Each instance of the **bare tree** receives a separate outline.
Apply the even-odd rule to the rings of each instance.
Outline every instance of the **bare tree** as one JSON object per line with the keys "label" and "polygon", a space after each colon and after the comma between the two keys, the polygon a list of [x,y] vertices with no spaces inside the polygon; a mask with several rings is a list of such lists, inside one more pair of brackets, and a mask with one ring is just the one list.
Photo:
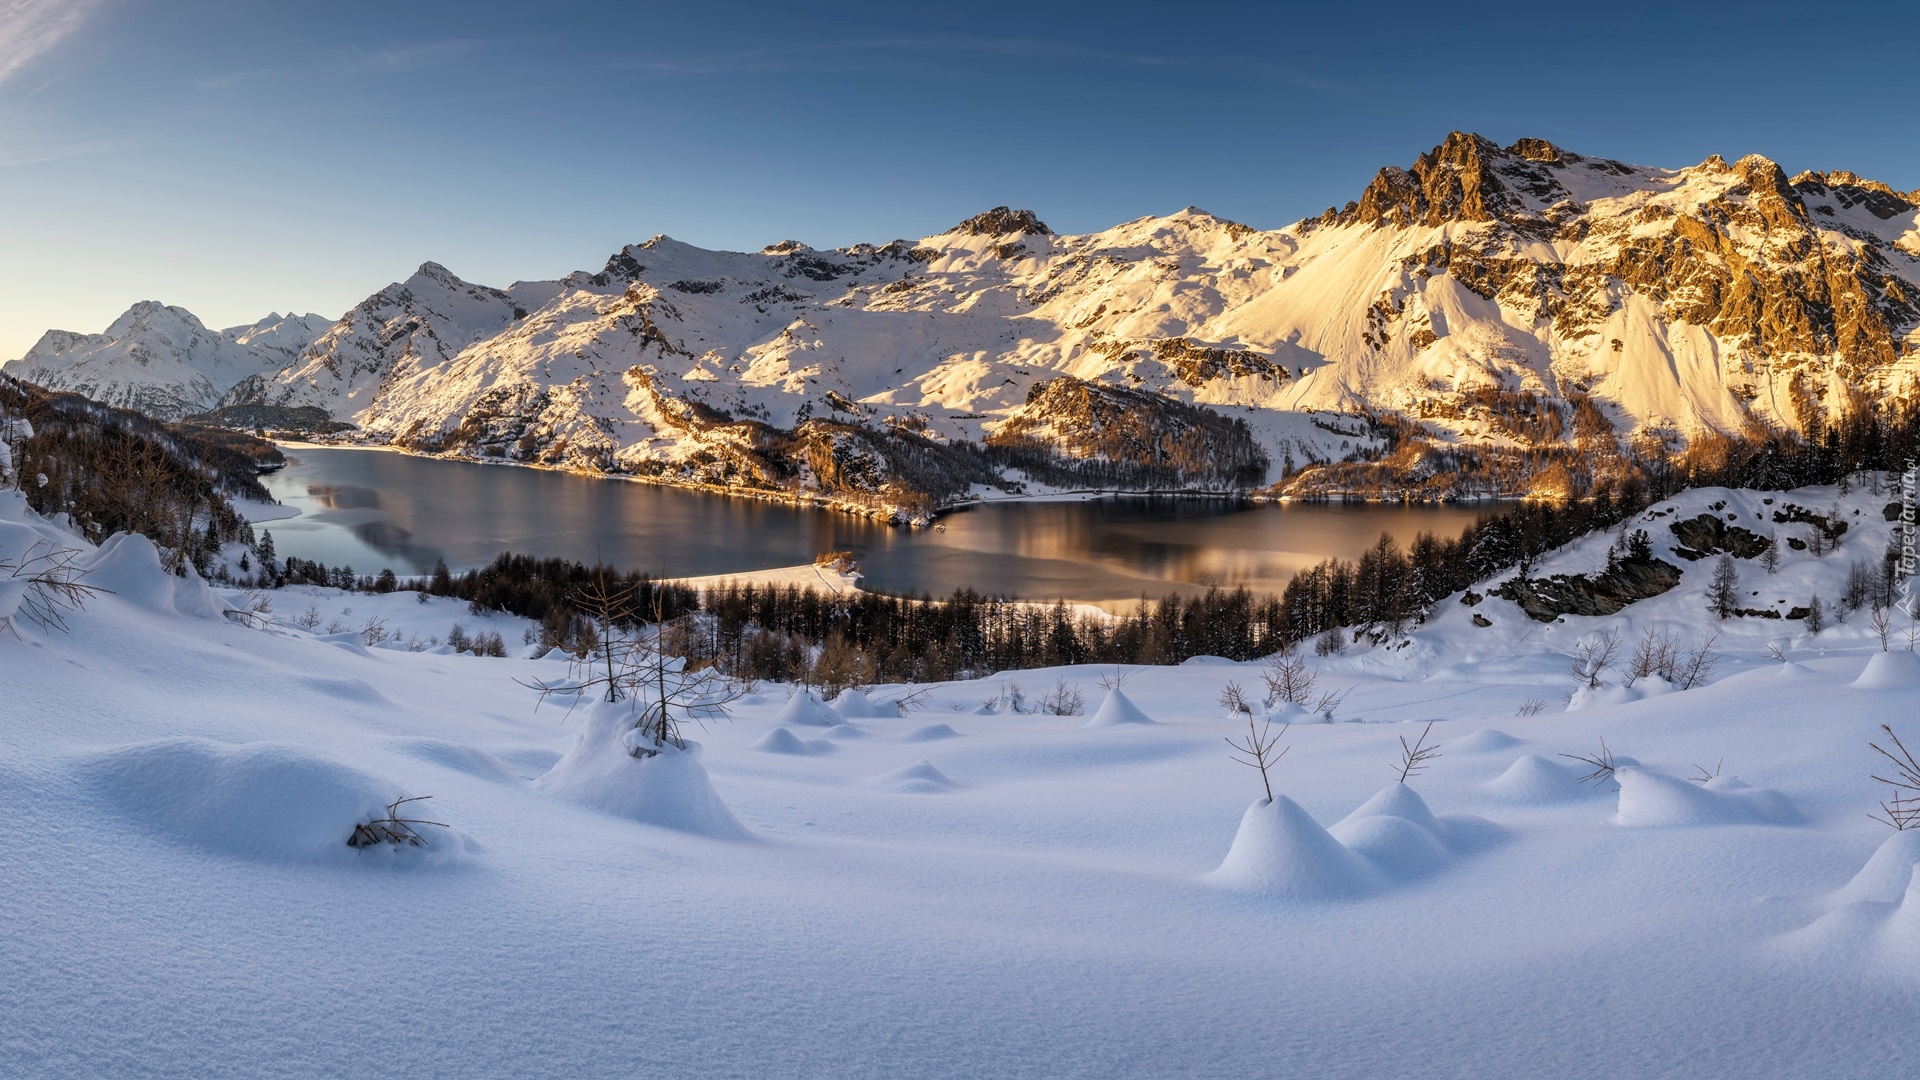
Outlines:
{"label": "bare tree", "polygon": [[1246,714],[1251,717],[1252,711],[1242,687],[1235,680],[1226,683],[1216,701],[1232,715]]}
{"label": "bare tree", "polygon": [[1269,710],[1282,703],[1306,704],[1312,695],[1318,675],[1308,667],[1305,659],[1296,646],[1289,646],[1269,657],[1261,676],[1267,690],[1264,704]]}
{"label": "bare tree", "polygon": [[1677,647],[1671,635],[1666,631],[1648,627],[1643,632],[1635,646],[1625,669],[1625,685],[1630,687],[1641,678],[1655,675],[1672,682],[1677,660]]}
{"label": "bare tree", "polygon": [[1678,689],[1687,690],[1704,684],[1714,674],[1719,657],[1710,650],[1717,641],[1717,634],[1710,634],[1677,656],[1675,672],[1670,680]]}
{"label": "bare tree", "polygon": [[1889,636],[1891,625],[1891,618],[1887,609],[1877,602],[1872,605],[1869,616],[1869,621],[1871,626],[1878,638],[1883,652],[1889,651]]}
{"label": "bare tree", "polygon": [[1401,756],[1394,766],[1398,770],[1397,777],[1398,782],[1404,784],[1409,776],[1425,770],[1429,765],[1431,760],[1440,756],[1439,744],[1427,745],[1426,740],[1431,731],[1434,721],[1429,721],[1414,744],[1408,744],[1403,735],[1399,737]]}
{"label": "bare tree", "polygon": [[1116,690],[1122,688],[1131,677],[1132,672],[1115,667],[1098,678],[1098,685],[1107,690]]}
{"label": "bare tree", "polygon": [[1270,782],[1269,771],[1291,748],[1282,746],[1275,754],[1274,749],[1284,735],[1289,725],[1283,724],[1280,732],[1271,732],[1271,720],[1266,720],[1256,730],[1254,717],[1249,711],[1246,716],[1249,727],[1249,733],[1244,743],[1237,742],[1230,737],[1225,739],[1233,751],[1233,761],[1259,769],[1266,793],[1266,801],[1270,804],[1274,798]]}
{"label": "bare tree", "polygon": [[1891,751],[1875,743],[1869,743],[1870,747],[1893,765],[1896,778],[1892,779],[1875,774],[1871,778],[1892,790],[1889,799],[1880,803],[1882,815],[1869,815],[1899,831],[1920,828],[1920,763],[1887,724],[1881,724],[1893,747]]}
{"label": "bare tree", "polygon": [[1768,543],[1760,556],[1761,564],[1769,576],[1777,574],[1780,566],[1779,543],[1777,533],[1770,531],[1766,539]]}
{"label": "bare tree", "polygon": [[1587,638],[1576,644],[1573,659],[1569,666],[1569,673],[1582,681],[1585,686],[1597,689],[1604,684],[1601,677],[1603,672],[1614,665],[1620,645],[1619,630],[1609,630],[1604,633]]}
{"label": "bare tree", "polygon": [[1078,716],[1084,712],[1084,698],[1078,684],[1071,684],[1062,676],[1057,679],[1054,688],[1043,695],[1040,704],[1041,711],[1046,714],[1060,716]]}

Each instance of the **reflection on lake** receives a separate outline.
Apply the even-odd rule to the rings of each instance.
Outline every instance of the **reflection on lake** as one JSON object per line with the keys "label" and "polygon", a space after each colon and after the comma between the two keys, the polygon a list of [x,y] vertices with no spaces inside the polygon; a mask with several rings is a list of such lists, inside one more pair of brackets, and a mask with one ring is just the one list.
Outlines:
{"label": "reflection on lake", "polygon": [[838,513],[539,470],[419,458],[383,451],[299,446],[288,449],[289,467],[262,480],[278,499],[303,511],[301,517],[269,523],[279,553],[350,566],[364,574],[389,566],[400,574],[425,573],[440,556],[456,569],[483,565],[503,550],[647,569],[682,577],[737,572],[809,562],[822,550],[852,550],[861,562],[869,588],[944,594],[968,585],[983,592],[1114,605],[1216,583],[1277,592],[1297,570],[1330,555],[1354,559],[1385,530],[1405,545],[1419,531],[1454,534],[1484,509],[1366,505],[1249,505],[1225,500],[1139,499],[997,504],[945,516],[939,529],[905,530]]}

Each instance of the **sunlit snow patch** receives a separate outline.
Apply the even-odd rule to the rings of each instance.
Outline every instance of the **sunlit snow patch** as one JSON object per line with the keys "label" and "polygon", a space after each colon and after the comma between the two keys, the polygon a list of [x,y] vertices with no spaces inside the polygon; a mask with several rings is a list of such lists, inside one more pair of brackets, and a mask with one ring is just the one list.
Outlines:
{"label": "sunlit snow patch", "polygon": [[1619,784],[1619,810],[1615,820],[1621,825],[1651,827],[1740,824],[1791,825],[1805,820],[1785,795],[1773,790],[1752,788],[1730,778],[1708,786],[1635,767],[1615,767],[1614,780]]}
{"label": "sunlit snow patch", "polygon": [[689,742],[684,749],[669,745],[648,757],[634,757],[629,745],[634,719],[626,703],[602,703],[586,716],[583,728],[571,747],[549,771],[534,781],[534,788],[575,804],[646,824],[717,838],[744,839],[750,836],[717,795],[704,768],[699,764],[699,745]]}

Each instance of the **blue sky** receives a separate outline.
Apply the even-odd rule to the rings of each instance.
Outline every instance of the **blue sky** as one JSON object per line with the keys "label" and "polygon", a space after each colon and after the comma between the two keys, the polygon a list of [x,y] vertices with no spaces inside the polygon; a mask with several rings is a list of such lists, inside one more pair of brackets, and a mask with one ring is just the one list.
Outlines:
{"label": "blue sky", "polygon": [[1920,7],[1857,5],[1826,15],[1813,5],[1616,5],[1490,4],[833,4],[418,2],[276,4],[214,0],[0,0],[0,359],[20,355],[48,326],[95,332],[136,299],[182,304],[218,327],[293,308],[335,315],[428,258],[490,285],[598,266],[615,247],[662,232],[705,246],[753,249],[787,236],[820,246],[926,235],[996,203],[1030,207],[1059,231],[1084,231],[1193,204],[1260,227],[1277,227],[1355,196],[1381,164],[1405,164],[1457,127],[1501,140],[1540,135],[1576,151],[1671,167],[1757,151],[1795,170],[1845,167],[1905,189],[1920,188],[1920,126],[1914,115]]}

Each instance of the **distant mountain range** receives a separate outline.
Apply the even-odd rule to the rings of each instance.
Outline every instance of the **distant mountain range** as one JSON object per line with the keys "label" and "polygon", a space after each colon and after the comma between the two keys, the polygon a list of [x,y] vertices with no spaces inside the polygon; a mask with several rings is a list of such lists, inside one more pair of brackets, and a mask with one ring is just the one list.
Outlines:
{"label": "distant mountain range", "polygon": [[1057,235],[1032,212],[996,208],[924,239],[820,251],[790,240],[750,253],[706,251],[662,236],[615,252],[601,270],[499,289],[467,283],[433,262],[334,321],[290,316],[214,333],[181,309],[139,303],[101,336],[52,331],[6,373],[167,417],[209,411],[270,422],[305,406],[357,427],[361,437],[416,450],[634,474],[739,489],[798,490],[889,506],[952,501],[986,486],[1102,484],[1226,488],[1310,484],[1340,460],[1373,457],[1412,438],[1435,453],[1402,455],[1399,482],[1422,494],[1459,494],[1458,453],[1519,455],[1529,464],[1497,475],[1498,487],[1524,489],[1543,461],[1578,462],[1593,444],[1772,426],[1803,430],[1862,401],[1910,389],[1920,365],[1920,195],[1843,172],[1786,174],[1758,155],[1671,171],[1576,155],[1534,138],[1504,146],[1457,132],[1408,169],[1384,168],[1355,202],[1269,233],[1191,209],[1086,235]]}

